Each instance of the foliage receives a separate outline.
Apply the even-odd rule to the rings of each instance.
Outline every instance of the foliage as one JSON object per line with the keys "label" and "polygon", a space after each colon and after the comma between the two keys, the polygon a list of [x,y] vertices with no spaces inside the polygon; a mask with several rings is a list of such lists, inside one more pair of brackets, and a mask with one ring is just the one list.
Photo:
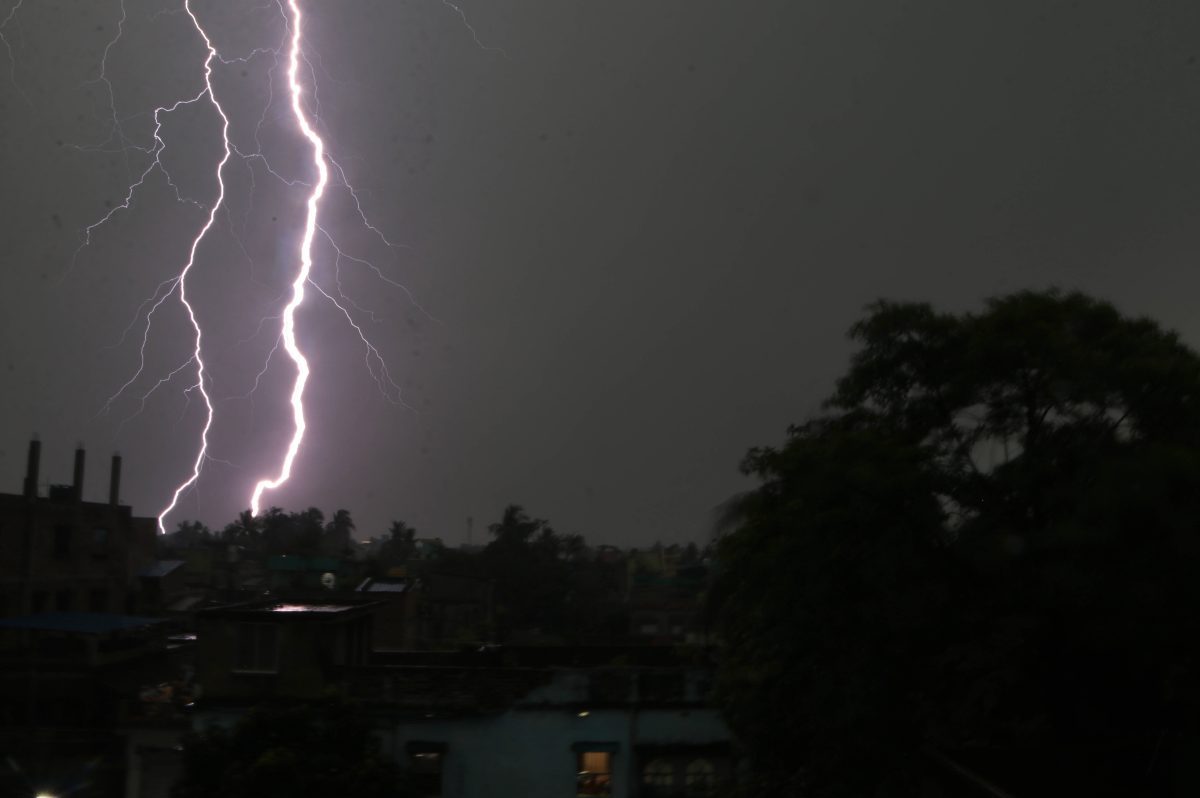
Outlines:
{"label": "foliage", "polygon": [[388,536],[383,543],[380,560],[388,565],[397,565],[406,563],[414,554],[416,550],[416,536],[417,530],[401,521],[393,521],[390,527]]}
{"label": "foliage", "polygon": [[349,795],[358,798],[403,798],[408,795],[401,770],[396,763],[381,754],[367,713],[345,700],[330,698],[314,704],[261,706],[252,710],[231,729],[213,726],[185,738],[183,749],[183,772],[171,791],[173,798],[307,798],[326,798],[331,795]]}
{"label": "foliage", "polygon": [[731,723],[752,752],[763,789],[819,795],[912,795],[924,751],[1122,741],[1175,728],[1179,714],[1197,709],[1189,684],[1198,650],[1181,607],[1197,607],[1200,593],[1193,576],[1200,561],[1200,358],[1150,320],[1124,318],[1112,306],[1078,294],[1025,292],[990,301],[981,314],[943,315],[924,304],[878,302],[850,333],[861,346],[821,417],[791,429],[783,447],[752,450],[742,465],[762,486],[735,501],[736,529],[720,543],[721,576],[713,597],[726,647],[718,688]]}
{"label": "foliage", "polygon": [[582,535],[557,533],[546,520],[531,518],[520,505],[508,505],[499,521],[488,526],[493,538],[479,555],[447,550],[433,567],[443,573],[489,579],[495,584],[497,639],[506,641],[519,637],[553,638],[567,643],[584,640],[612,642],[626,635],[626,620],[620,599],[620,566],[592,559]]}
{"label": "foliage", "polygon": [[180,521],[176,532],[164,537],[160,544],[167,552],[202,546],[238,545],[253,555],[295,554],[305,556],[349,556],[353,551],[352,540],[355,524],[348,510],[338,509],[327,523],[321,509],[313,507],[301,512],[286,513],[278,507],[271,507],[256,517],[248,510],[242,512],[235,521],[225,526],[219,534],[214,534],[199,522]]}

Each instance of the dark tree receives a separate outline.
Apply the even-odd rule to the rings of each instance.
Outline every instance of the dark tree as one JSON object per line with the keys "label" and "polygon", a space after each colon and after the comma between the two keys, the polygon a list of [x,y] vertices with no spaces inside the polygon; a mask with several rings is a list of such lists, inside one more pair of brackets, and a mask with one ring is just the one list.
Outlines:
{"label": "dark tree", "polygon": [[416,546],[415,542],[417,530],[402,521],[393,521],[389,528],[388,535],[381,546],[380,559],[387,566],[404,564],[414,555]]}
{"label": "dark tree", "polygon": [[348,556],[353,552],[352,537],[356,527],[349,511],[345,509],[338,509],[325,527],[323,542],[323,553],[334,556]]}
{"label": "dark tree", "polygon": [[184,520],[178,523],[175,531],[161,537],[158,541],[158,547],[164,554],[176,551],[198,547],[214,545],[218,540],[209,529],[209,528],[200,522]]}
{"label": "dark tree", "polygon": [[[761,789],[826,796],[914,795],[929,762],[988,762],[989,752],[1007,751],[1000,785],[1019,795],[1038,795],[1058,782],[1081,795],[1143,790],[1169,759],[1152,744],[1189,730],[1182,718],[1195,717],[1197,643],[1188,618],[1200,602],[1195,574],[1200,566],[1200,358],[1150,320],[1124,318],[1112,306],[1078,294],[1026,293],[992,300],[980,314],[941,315],[927,305],[878,303],[850,334],[861,346],[822,417],[791,429],[783,447],[751,450],[742,467],[763,484],[736,502],[737,527],[719,545],[721,574],[714,597],[725,650],[718,687],[728,718],[750,750]],[[1054,751],[1057,774],[1022,781],[1037,750]]]}
{"label": "dark tree", "polygon": [[221,537],[224,542],[238,545],[256,553],[261,548],[262,542],[261,524],[248,508],[239,514],[237,520],[229,524],[223,529]]}
{"label": "dark tree", "polygon": [[259,707],[249,712],[231,729],[214,726],[184,739],[183,772],[171,791],[173,798],[327,798],[333,794],[361,798],[403,798],[410,794],[404,787],[403,774],[396,763],[381,754],[367,713],[352,704],[338,699],[329,699],[315,703]]}
{"label": "dark tree", "polygon": [[504,511],[500,521],[489,526],[489,530],[494,537],[482,553],[482,564],[496,584],[497,620],[502,636],[517,631],[536,631],[544,633],[558,630],[561,601],[567,590],[565,570],[558,566],[559,538],[546,520],[530,518],[519,505],[509,505]]}

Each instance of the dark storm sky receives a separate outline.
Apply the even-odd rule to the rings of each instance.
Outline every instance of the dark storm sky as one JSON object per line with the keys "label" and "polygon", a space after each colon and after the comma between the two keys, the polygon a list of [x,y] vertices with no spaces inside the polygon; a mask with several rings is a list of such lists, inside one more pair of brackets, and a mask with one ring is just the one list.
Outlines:
{"label": "dark storm sky", "polygon": [[[926,299],[961,310],[996,292],[1052,285],[1081,288],[1160,319],[1199,345],[1200,5],[1189,3],[853,0],[461,0],[481,41],[508,54],[480,48],[453,9],[435,0],[307,0],[307,33],[319,84],[323,135],[356,186],[371,220],[405,248],[390,250],[360,228],[345,190],[331,187],[323,222],[344,247],[410,288],[421,308],[353,263],[342,264],[345,292],[380,319],[357,316],[385,356],[411,410],[385,402],[366,371],[363,348],[330,305],[310,298],[300,317],[301,340],[313,359],[308,435],[292,485],[267,499],[288,509],[349,507],[364,534],[381,533],[393,517],[456,543],[473,515],[476,541],[509,501],[593,541],[630,545],[706,538],[713,506],[744,485],[735,468],[748,446],[780,441],[786,425],[814,412],[847,361],[846,329],[873,298]],[[104,416],[104,400],[136,370],[139,329],[114,348],[145,295],[180,265],[203,212],[175,202],[157,175],[71,265],[80,230],[121,199],[141,155],[80,149],[106,140],[107,93],[93,80],[120,13],[116,0],[28,0],[5,32],[14,47],[13,79],[0,78],[0,477],[5,491],[19,491],[26,440],[36,430],[44,440],[43,481],[67,482],[76,440],[90,447],[88,496],[103,496],[107,455],[116,447],[125,455],[124,499],[140,514],[155,515],[187,472],[201,420],[176,381],[148,399],[144,414],[122,425],[150,384],[181,363],[190,344],[177,307],[162,314],[143,380]],[[229,211],[201,251],[193,283],[219,405],[210,465],[174,520],[193,516],[219,527],[246,505],[253,480],[272,470],[291,425],[283,399],[293,372],[277,357],[253,399],[244,399],[275,335],[260,319],[277,312],[293,266],[304,197],[239,159],[228,166]],[[171,4],[126,0],[130,21],[109,59],[117,110],[131,139],[148,141],[147,108],[199,89],[200,41]],[[165,160],[184,195],[212,200],[217,128],[211,108],[195,107],[164,125]],[[279,20],[250,0],[196,3],[220,50],[231,57],[279,40]],[[235,144],[253,150],[253,128],[265,104],[269,58],[217,70],[216,90],[231,112]],[[279,104],[260,136],[276,170],[307,179],[307,154]],[[329,248],[319,249],[316,277],[333,284]]]}

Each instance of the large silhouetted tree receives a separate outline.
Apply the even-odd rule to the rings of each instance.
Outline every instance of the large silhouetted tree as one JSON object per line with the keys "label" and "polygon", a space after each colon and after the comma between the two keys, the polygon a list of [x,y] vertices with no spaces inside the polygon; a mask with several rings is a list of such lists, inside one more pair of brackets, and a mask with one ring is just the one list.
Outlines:
{"label": "large silhouetted tree", "polygon": [[[1009,752],[1000,783],[1023,797],[1067,782],[1078,795],[1147,789],[1169,757],[1136,753],[1143,743],[1186,732],[1197,707],[1197,642],[1190,619],[1200,600],[1200,357],[1150,320],[1125,318],[1109,305],[1078,294],[1026,292],[990,301],[979,314],[944,315],[923,304],[877,303],[850,334],[860,346],[822,416],[791,429],[782,447],[751,450],[742,467],[762,484],[735,502],[736,527],[720,543],[721,576],[714,595],[725,650],[718,688],[728,718],[749,749],[761,790],[819,796],[916,795],[924,764],[1000,750]],[[1027,781],[1018,750],[1055,750],[1058,776]],[[1087,748],[1091,764],[1072,769],[1072,753]]]}

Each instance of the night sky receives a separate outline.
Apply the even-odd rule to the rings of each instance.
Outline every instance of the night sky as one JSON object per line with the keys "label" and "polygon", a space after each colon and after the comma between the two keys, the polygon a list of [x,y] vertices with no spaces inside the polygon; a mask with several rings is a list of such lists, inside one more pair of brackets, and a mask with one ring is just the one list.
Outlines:
{"label": "night sky", "polygon": [[[347,253],[369,260],[410,294],[378,281],[361,263],[341,262],[342,284],[354,315],[386,360],[407,407],[389,403],[368,373],[364,349],[337,309],[310,291],[297,325],[314,370],[307,395],[310,426],[292,483],[266,499],[289,510],[350,508],[363,536],[382,533],[392,518],[456,544],[474,516],[476,543],[509,502],[593,541],[630,545],[706,539],[714,505],[746,485],[736,466],[748,446],[780,442],[787,426],[817,411],[851,352],[844,331],[877,297],[929,300],[949,310],[975,308],[983,297],[1026,287],[1080,288],[1159,319],[1200,345],[1200,155],[1200,3],[886,1],[882,0],[461,0],[473,31],[440,0],[306,0],[306,47],[316,74],[322,134],[390,248],[362,226],[346,189],[331,185],[321,221]],[[121,15],[117,0],[27,0],[4,29],[14,58],[0,57],[0,491],[19,492],[27,439],[43,438],[43,482],[67,482],[76,441],[90,449],[86,497],[103,498],[110,451],[125,455],[123,499],[140,515],[156,515],[190,467],[202,418],[186,372],[138,406],[152,384],[185,361],[192,342],[178,305],[168,302],[153,328],[145,375],[104,414],[105,400],[138,369],[139,325],[118,345],[143,300],[178,269],[205,211],[178,201],[157,172],[76,257],[82,230],[120,202],[147,158],[114,138],[99,61]],[[274,471],[292,424],[285,401],[294,370],[276,355],[253,398],[245,398],[272,345],[294,265],[306,192],[275,181],[257,159],[227,166],[228,206],[200,253],[190,286],[203,325],[217,413],[205,475],[167,524],[194,517],[219,528],[246,506],[253,481]],[[131,144],[150,142],[149,108],[199,91],[204,47],[177,2],[126,0],[127,23],[107,62],[117,113]],[[233,143],[253,152],[255,124],[270,164],[287,179],[311,179],[309,152],[294,128],[276,71],[276,104],[264,117],[271,57],[217,67],[215,90],[231,115]],[[183,197],[211,202],[220,147],[214,110],[202,103],[167,118],[163,159]],[[280,43],[283,28],[273,3],[196,0],[197,13],[227,59]],[[314,278],[333,291],[334,251],[319,240]]]}

